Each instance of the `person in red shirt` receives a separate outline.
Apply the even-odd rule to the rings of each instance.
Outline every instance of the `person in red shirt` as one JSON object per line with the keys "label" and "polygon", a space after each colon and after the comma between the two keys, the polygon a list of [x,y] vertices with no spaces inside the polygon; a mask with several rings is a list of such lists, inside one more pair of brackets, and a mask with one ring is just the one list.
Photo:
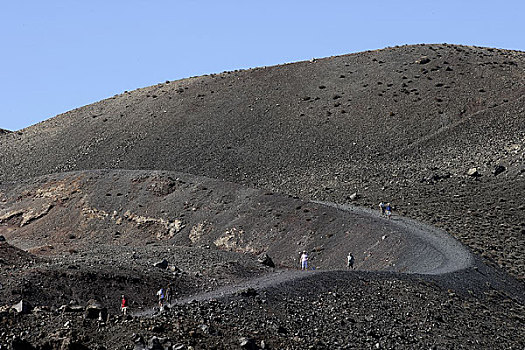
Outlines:
{"label": "person in red shirt", "polygon": [[128,307],[128,302],[125,296],[123,294],[122,297],[121,306],[121,310],[124,316],[125,314],[126,316]]}

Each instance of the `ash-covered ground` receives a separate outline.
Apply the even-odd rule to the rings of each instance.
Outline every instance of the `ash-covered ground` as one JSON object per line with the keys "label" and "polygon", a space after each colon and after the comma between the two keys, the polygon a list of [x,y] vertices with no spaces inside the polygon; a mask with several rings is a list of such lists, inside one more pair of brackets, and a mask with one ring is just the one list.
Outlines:
{"label": "ash-covered ground", "polygon": [[[524,52],[441,44],[406,46],[278,66],[223,73],[165,83],[126,93],[63,114],[18,132],[0,133],[0,233],[7,241],[0,243],[1,292],[0,345],[17,349],[71,349],[346,348],[523,348],[525,245],[525,165]],[[156,290],[171,283],[176,292],[172,308],[156,313]],[[394,204],[393,220],[377,216],[377,204],[382,201]],[[303,250],[309,251],[311,271],[297,271],[298,255]],[[120,295],[130,298],[129,316],[120,317]],[[356,257],[355,271],[346,271],[345,257],[351,251]],[[33,305],[22,304],[20,313],[9,309],[21,300]],[[262,264],[264,253],[274,261],[275,267]],[[166,269],[153,266],[165,260]]]}

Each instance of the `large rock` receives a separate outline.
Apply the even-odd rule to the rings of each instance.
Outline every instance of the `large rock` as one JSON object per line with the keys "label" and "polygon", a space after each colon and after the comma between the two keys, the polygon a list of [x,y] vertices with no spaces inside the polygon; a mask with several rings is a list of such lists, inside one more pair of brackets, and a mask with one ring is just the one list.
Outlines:
{"label": "large rock", "polygon": [[494,170],[494,176],[496,176],[506,171],[506,167],[502,165],[497,165]]}
{"label": "large rock", "polygon": [[244,349],[248,349],[253,350],[257,349],[257,346],[254,340],[250,338],[245,337],[241,337],[239,340],[239,342],[240,348]]}
{"label": "large rock", "polygon": [[164,350],[164,346],[162,345],[160,340],[158,337],[154,336],[148,340],[148,345],[147,349],[150,350]]}
{"label": "large rock", "polygon": [[416,61],[417,64],[426,64],[430,62],[430,59],[426,56],[421,57],[419,60]]}
{"label": "large rock", "polygon": [[[28,341],[17,338],[16,338],[11,341],[11,346],[10,348],[14,350],[32,350],[36,349],[35,347],[31,345]],[[4,348],[0,346],[0,350]]]}
{"label": "large rock", "polygon": [[107,308],[103,307],[100,303],[91,300],[88,304],[85,309],[84,316],[87,319],[91,319],[106,320],[108,315]]}
{"label": "large rock", "polygon": [[258,262],[262,264],[273,268],[275,265],[272,259],[265,253],[262,254],[258,256]]}
{"label": "large rock", "polygon": [[6,240],[6,238],[2,235],[0,235],[0,242],[5,242]]}
{"label": "large rock", "polygon": [[167,269],[169,265],[167,260],[166,259],[162,259],[164,260],[154,263],[154,267],[160,268],[161,269],[165,269],[163,270]]}
{"label": "large rock", "polygon": [[12,306],[12,309],[21,314],[27,314],[31,312],[33,308],[31,304],[29,302],[22,300],[20,302]]}
{"label": "large rock", "polygon": [[467,171],[467,175],[473,177],[479,177],[482,175],[478,172],[477,168],[473,167],[475,168],[471,168]]}
{"label": "large rock", "polygon": [[74,312],[79,312],[79,313],[84,311],[84,307],[83,307],[79,305],[62,305],[59,309],[60,311],[68,313],[71,312],[76,313]]}
{"label": "large rock", "polygon": [[69,337],[64,339],[60,348],[62,350],[62,349],[66,350],[88,350],[90,349],[86,346],[80,343],[74,341]]}

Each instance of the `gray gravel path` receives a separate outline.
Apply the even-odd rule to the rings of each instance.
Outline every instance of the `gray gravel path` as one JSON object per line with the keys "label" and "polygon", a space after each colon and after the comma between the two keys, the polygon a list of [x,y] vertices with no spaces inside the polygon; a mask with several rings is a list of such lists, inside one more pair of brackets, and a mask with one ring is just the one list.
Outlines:
{"label": "gray gravel path", "polygon": [[349,205],[342,205],[326,202],[316,202],[318,203],[335,207],[341,210],[347,211],[384,220],[388,220],[390,224],[403,234],[410,244],[404,248],[403,254],[397,264],[403,266],[402,272],[408,273],[437,275],[456,271],[472,267],[474,263],[474,258],[471,252],[451,235],[444,231],[432,226],[405,217],[394,215],[391,220],[381,217],[380,213],[367,208],[356,207]]}
{"label": "gray gravel path", "polygon": [[[403,270],[404,274],[439,275],[447,274],[473,267],[475,260],[472,254],[461,243],[445,232],[434,227],[404,217],[396,216],[388,222],[404,234],[412,245],[405,250],[401,262],[404,266]],[[320,270],[310,271],[290,270],[277,270],[273,273],[238,283],[221,287],[212,291],[186,297],[176,300],[173,305],[179,305],[194,302],[225,298],[251,289],[262,290],[271,287],[277,287],[282,284],[287,284],[301,279],[314,277],[314,275],[333,272]],[[373,210],[346,205],[338,205],[333,203],[319,202],[319,203],[336,207],[341,210],[349,211],[382,220],[387,220]],[[136,316],[153,316],[159,309],[154,308],[135,313]],[[348,273],[359,273],[357,270]]]}

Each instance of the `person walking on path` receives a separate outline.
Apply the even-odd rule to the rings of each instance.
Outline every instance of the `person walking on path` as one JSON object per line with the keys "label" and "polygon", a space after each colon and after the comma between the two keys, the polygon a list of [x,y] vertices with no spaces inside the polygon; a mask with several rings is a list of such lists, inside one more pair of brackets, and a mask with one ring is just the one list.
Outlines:
{"label": "person walking on path", "polygon": [[121,306],[121,311],[124,316],[128,315],[127,314],[128,304],[128,302],[126,298],[125,295],[122,295]]}
{"label": "person walking on path", "polygon": [[391,219],[392,212],[392,208],[389,202],[388,204],[387,202],[385,210],[387,218],[390,219]]}
{"label": "person walking on path", "polygon": [[158,298],[159,308],[162,308],[164,304],[165,298],[165,293],[164,288],[161,288],[157,293]]}
{"label": "person walking on path", "polygon": [[385,207],[386,207],[385,203],[381,202],[379,204],[380,211],[382,216],[386,215],[385,214],[385,209],[386,211]]}
{"label": "person walking on path", "polygon": [[352,254],[351,253],[350,251],[347,257],[347,268],[349,269],[351,269],[349,268],[354,269],[354,262],[355,260]]}
{"label": "person walking on path", "polygon": [[308,253],[307,255],[306,251],[303,251],[300,258],[301,270],[307,270],[308,268]]}
{"label": "person walking on path", "polygon": [[171,283],[167,285],[166,292],[166,301],[168,305],[171,305],[172,296],[173,292],[173,287],[172,289]]}

